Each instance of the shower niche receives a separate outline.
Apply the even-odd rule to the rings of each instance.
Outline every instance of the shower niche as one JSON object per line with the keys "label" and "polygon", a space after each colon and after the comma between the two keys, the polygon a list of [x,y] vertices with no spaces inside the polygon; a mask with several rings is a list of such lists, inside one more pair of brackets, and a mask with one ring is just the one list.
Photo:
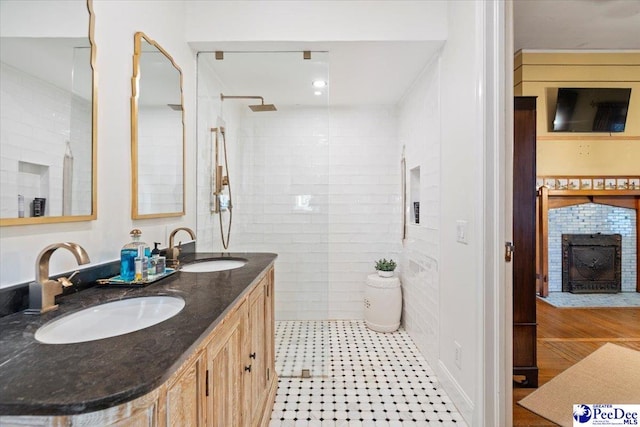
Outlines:
{"label": "shower niche", "polygon": [[18,193],[22,198],[22,207],[19,207],[19,217],[36,217],[45,216],[47,211],[48,206],[42,202],[49,199],[50,166],[46,165],[23,161],[18,161],[18,181],[17,183]]}
{"label": "shower niche", "polygon": [[410,224],[419,225],[420,223],[420,165],[411,169],[410,170],[410,201],[409,210],[410,220]]}

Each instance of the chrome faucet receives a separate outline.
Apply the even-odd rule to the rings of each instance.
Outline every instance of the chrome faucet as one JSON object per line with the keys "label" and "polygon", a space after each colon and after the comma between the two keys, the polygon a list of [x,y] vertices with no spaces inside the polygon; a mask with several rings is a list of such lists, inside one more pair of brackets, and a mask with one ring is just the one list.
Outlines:
{"label": "chrome faucet", "polygon": [[29,308],[25,312],[29,314],[39,314],[54,310],[59,306],[55,302],[55,297],[61,294],[64,287],[73,286],[71,280],[79,271],[74,272],[69,278],[65,277],[61,277],[55,280],[49,278],[49,263],[51,255],[59,248],[63,248],[69,250],[75,257],[79,265],[86,264],[90,262],[88,254],[80,245],[70,242],[65,242],[61,243],[54,243],[44,248],[36,258],[36,273],[35,282],[29,284]]}
{"label": "chrome faucet", "polygon": [[174,238],[176,234],[180,231],[184,231],[188,233],[193,241],[196,237],[195,232],[191,229],[187,227],[179,227],[174,230],[170,233],[169,240],[169,246],[166,251],[166,255],[167,265],[172,268],[177,268],[179,264],[178,258],[180,254],[180,248],[174,246]]}

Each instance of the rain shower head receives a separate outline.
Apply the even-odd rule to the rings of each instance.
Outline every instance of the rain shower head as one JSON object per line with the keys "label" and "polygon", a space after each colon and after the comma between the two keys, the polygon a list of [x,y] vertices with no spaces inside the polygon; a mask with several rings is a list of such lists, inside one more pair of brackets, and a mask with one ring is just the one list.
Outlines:
{"label": "rain shower head", "polygon": [[254,112],[278,111],[277,110],[274,104],[265,104],[263,97],[259,96],[227,96],[220,94],[222,102],[226,99],[257,99],[261,100],[261,104],[253,105],[249,105],[249,108]]}
{"label": "rain shower head", "polygon": [[255,112],[276,111],[278,111],[277,110],[274,104],[264,104],[263,100],[262,104],[256,105],[249,105],[249,108],[254,112]]}

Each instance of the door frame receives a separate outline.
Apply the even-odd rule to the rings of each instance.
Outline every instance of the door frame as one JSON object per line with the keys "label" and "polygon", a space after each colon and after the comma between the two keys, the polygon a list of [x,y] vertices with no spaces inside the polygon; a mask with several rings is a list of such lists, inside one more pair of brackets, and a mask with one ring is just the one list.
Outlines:
{"label": "door frame", "polygon": [[511,426],[513,422],[512,392],[513,346],[512,264],[505,262],[504,253],[505,242],[512,242],[513,232],[512,181],[513,175],[513,0],[501,2],[486,2],[484,12],[484,35],[481,48],[484,53],[484,68],[483,85],[486,94],[482,100],[484,112],[484,198],[483,202],[484,244],[482,303],[483,357],[484,361],[479,380],[478,399],[479,408],[475,418],[483,426]]}
{"label": "door frame", "polygon": [[[504,46],[505,60],[504,64],[505,72],[505,114],[504,129],[505,143],[503,147],[504,167],[503,175],[505,178],[504,191],[501,195],[504,205],[504,221],[503,225],[504,241],[513,242],[513,168],[514,146],[514,110],[513,106],[514,92],[513,86],[514,50],[513,0],[507,0],[506,5],[507,12],[505,18],[506,35]],[[503,262],[503,304],[499,306],[498,316],[502,322],[501,327],[503,334],[501,338],[503,364],[500,379],[505,391],[501,409],[505,417],[501,425],[509,427],[513,425],[513,276],[512,263]]]}

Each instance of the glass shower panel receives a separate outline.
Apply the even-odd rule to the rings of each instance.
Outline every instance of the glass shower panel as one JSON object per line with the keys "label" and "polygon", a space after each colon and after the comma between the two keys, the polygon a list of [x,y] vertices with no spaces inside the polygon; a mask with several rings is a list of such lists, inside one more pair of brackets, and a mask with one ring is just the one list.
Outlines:
{"label": "glass shower panel", "polygon": [[[208,213],[210,203],[213,137],[207,129],[224,126],[229,157],[229,175],[233,198],[233,220],[229,251],[277,252],[275,293],[276,327],[276,368],[279,376],[327,376],[328,306],[329,262],[328,247],[329,125],[328,88],[315,88],[312,81],[329,82],[328,53],[312,52],[311,59],[303,59],[303,52],[224,52],[224,60],[215,60],[215,53],[199,53],[198,61],[198,232],[200,250],[221,250],[218,224],[219,216]],[[255,112],[249,105],[275,104],[276,111]]]}

